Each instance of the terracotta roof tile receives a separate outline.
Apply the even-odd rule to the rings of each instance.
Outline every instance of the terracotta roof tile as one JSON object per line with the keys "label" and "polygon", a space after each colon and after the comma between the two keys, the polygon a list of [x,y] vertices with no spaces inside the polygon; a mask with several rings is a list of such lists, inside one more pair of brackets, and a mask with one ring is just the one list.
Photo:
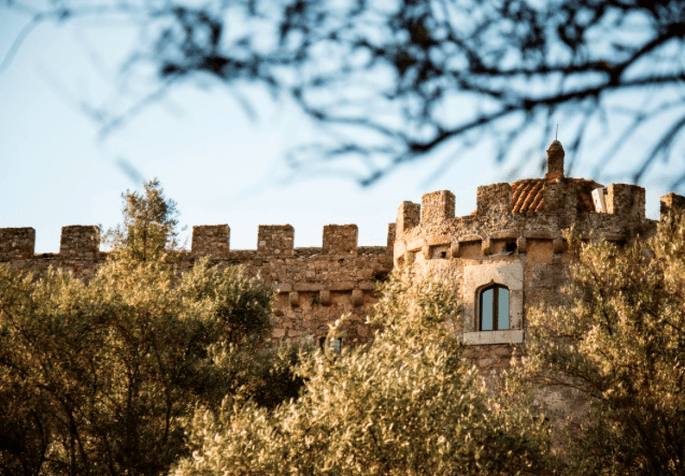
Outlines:
{"label": "terracotta roof tile", "polygon": [[543,195],[544,183],[544,179],[523,179],[511,184],[512,188],[513,213],[522,213],[532,211],[539,211],[535,208],[541,208],[544,204]]}
{"label": "terracotta roof tile", "polygon": [[[511,184],[512,190],[512,210],[515,213],[540,212],[545,209],[544,193],[545,185],[551,180],[541,178],[519,180]],[[591,194],[595,188],[601,187],[601,185],[591,180],[587,180],[579,178],[564,178],[566,185],[575,185],[577,197],[577,209],[578,213],[595,213],[594,205]]]}

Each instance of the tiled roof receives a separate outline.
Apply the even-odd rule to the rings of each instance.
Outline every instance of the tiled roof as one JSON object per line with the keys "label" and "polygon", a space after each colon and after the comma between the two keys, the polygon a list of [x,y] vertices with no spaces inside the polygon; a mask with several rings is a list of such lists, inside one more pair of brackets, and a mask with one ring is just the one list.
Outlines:
{"label": "tiled roof", "polygon": [[[545,185],[551,180],[542,178],[535,178],[533,179],[523,179],[511,184],[512,190],[512,210],[514,213],[537,212],[543,211],[545,207],[544,192]],[[578,213],[594,213],[595,209],[591,194],[595,188],[601,187],[601,185],[591,180],[587,180],[579,178],[563,178],[567,185],[575,185],[577,197],[577,209]]]}
{"label": "tiled roof", "polygon": [[542,210],[544,206],[543,192],[545,179],[526,179],[520,180],[511,184],[512,190],[512,210],[514,213],[533,212],[538,212]]}

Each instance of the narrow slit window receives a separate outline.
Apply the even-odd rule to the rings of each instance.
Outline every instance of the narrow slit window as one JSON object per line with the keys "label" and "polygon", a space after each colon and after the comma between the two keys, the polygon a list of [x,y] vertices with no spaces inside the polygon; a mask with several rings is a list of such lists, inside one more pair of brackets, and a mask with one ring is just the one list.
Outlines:
{"label": "narrow slit window", "polygon": [[504,286],[498,284],[494,284],[482,290],[480,294],[480,317],[479,321],[480,331],[505,330],[509,329],[509,289]]}

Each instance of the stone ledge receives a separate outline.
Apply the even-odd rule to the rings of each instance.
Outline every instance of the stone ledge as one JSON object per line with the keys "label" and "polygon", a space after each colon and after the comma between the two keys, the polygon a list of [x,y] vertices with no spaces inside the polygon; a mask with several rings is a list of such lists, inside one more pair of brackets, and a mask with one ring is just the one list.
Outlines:
{"label": "stone ledge", "polygon": [[465,332],[463,335],[463,343],[466,345],[477,345],[500,344],[515,344],[523,342],[523,330],[517,330],[486,331],[478,332]]}

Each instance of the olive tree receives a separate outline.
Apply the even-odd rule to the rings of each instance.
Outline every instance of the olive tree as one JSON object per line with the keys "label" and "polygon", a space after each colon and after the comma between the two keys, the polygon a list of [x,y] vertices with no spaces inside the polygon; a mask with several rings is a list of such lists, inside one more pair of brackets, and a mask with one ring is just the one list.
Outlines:
{"label": "olive tree", "polygon": [[[301,363],[298,373],[305,378],[305,390],[299,400],[282,404],[271,413],[239,398],[226,399],[221,413],[198,410],[191,426],[190,440],[197,450],[178,465],[172,474],[179,476],[214,474],[237,475],[387,475],[554,474],[554,459],[548,451],[547,427],[520,399],[494,399],[478,374],[462,357],[462,346],[453,333],[458,322],[459,308],[454,291],[434,283],[408,285],[391,279],[370,322],[383,327],[370,345],[336,352],[333,346],[326,347]],[[340,327],[338,322],[329,335],[329,339],[336,339]]]}
{"label": "olive tree", "polygon": [[682,214],[667,217],[659,224],[657,235],[648,240],[638,240],[622,247],[602,240],[581,242],[576,236],[570,241],[575,263],[571,270],[571,285],[567,290],[568,306],[551,309],[541,308],[530,314],[526,368],[541,386],[568,386],[581,393],[590,405],[580,429],[566,435],[567,451],[575,474],[630,475],[685,475],[685,270],[685,221]]}
{"label": "olive tree", "polygon": [[300,384],[292,376],[293,352],[270,352],[259,347],[270,329],[273,290],[257,280],[245,278],[242,268],[211,268],[205,260],[181,275],[171,255],[175,221],[171,218],[172,204],[163,197],[161,187],[154,181],[146,185],[144,194],[127,193],[123,227],[118,230],[111,255],[90,280],[77,280],[69,272],[50,270],[42,276],[18,274],[0,265],[0,456],[0,474],[49,475],[163,475],[179,457],[190,453],[183,425],[197,405],[217,409],[227,394],[238,393],[254,397],[255,404],[272,407],[285,398],[296,396]]}

